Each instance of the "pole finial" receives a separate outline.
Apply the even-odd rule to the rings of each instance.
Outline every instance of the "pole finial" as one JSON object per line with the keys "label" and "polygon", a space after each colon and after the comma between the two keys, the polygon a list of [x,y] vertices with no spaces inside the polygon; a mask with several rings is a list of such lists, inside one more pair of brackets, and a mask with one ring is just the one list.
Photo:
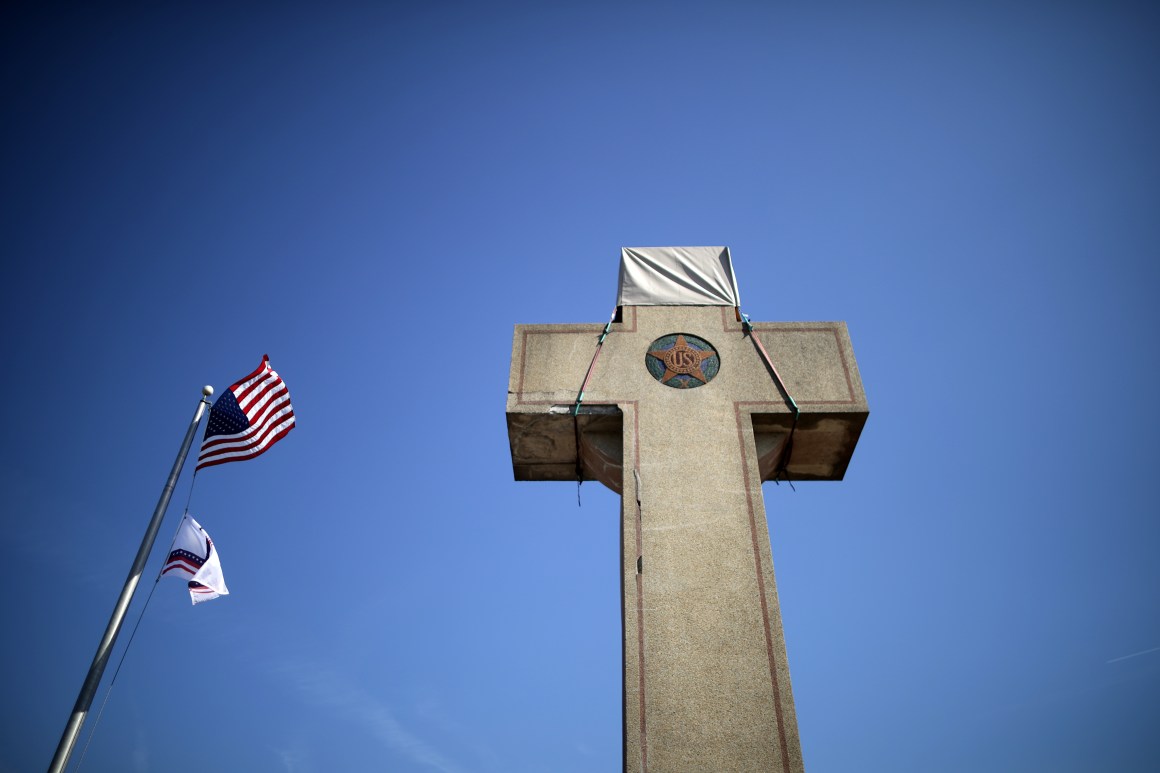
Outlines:
{"label": "pole finial", "polygon": [[202,391],[204,396],[208,397],[213,395],[214,391],[213,387],[210,385],[204,385]]}

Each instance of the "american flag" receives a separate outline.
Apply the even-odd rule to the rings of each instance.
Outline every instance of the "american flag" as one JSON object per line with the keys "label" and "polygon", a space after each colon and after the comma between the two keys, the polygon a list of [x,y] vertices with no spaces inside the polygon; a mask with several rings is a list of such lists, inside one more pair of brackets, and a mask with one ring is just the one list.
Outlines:
{"label": "american flag", "polygon": [[222,572],[219,556],[209,535],[192,517],[186,514],[181,523],[169,554],[159,575],[189,578],[188,587],[192,602],[196,604],[229,594]]}
{"label": "american flag", "polygon": [[287,386],[270,366],[268,356],[264,355],[262,363],[259,368],[227,389],[212,406],[196,469],[224,463],[249,459],[261,454],[283,437],[294,427],[295,421]]}

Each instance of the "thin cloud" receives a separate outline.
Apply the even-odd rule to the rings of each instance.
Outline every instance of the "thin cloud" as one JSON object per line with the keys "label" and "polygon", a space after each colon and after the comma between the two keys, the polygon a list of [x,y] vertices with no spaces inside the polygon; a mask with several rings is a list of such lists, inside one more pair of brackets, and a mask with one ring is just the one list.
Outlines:
{"label": "thin cloud", "polygon": [[275,748],[273,750],[278,757],[283,769],[288,773],[302,773],[310,769],[306,763],[305,756],[301,750],[296,748],[281,749]]}
{"label": "thin cloud", "polygon": [[1121,661],[1140,656],[1160,651],[1160,646],[1122,656],[1106,661],[1107,664],[1115,663]]}
{"label": "thin cloud", "polygon": [[138,720],[135,734],[136,740],[132,754],[133,766],[134,770],[140,773],[147,773],[149,770],[149,749],[143,729]]}
{"label": "thin cloud", "polygon": [[338,674],[316,666],[300,663],[287,663],[280,669],[289,682],[306,698],[317,705],[332,709],[347,720],[365,727],[389,750],[442,773],[462,773],[462,768],[446,758],[400,724],[389,708]]}

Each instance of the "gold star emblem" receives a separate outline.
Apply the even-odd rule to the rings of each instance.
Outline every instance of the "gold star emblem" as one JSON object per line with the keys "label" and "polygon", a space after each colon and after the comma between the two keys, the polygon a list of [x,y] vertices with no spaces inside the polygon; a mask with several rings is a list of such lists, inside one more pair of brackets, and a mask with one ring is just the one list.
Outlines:
{"label": "gold star emblem", "polygon": [[648,354],[662,361],[666,368],[664,376],[659,380],[663,383],[678,375],[688,375],[703,383],[708,383],[701,371],[701,364],[703,360],[715,356],[713,351],[703,351],[689,346],[683,335],[678,334],[675,345],[666,350],[650,350]]}

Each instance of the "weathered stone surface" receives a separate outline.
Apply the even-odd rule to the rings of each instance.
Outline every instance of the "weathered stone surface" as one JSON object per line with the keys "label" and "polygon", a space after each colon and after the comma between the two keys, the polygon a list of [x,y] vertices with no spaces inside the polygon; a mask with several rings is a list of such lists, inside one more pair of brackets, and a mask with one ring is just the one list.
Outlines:
{"label": "weathered stone surface", "polygon": [[[624,656],[625,769],[629,771],[801,771],[803,767],[760,483],[774,475],[791,446],[786,472],[794,480],[840,480],[869,412],[844,323],[758,323],[756,331],[802,412],[789,445],[792,415],[756,348],[729,307],[626,307],[605,342],[577,416],[571,411],[593,356],[601,325],[517,325],[506,409],[514,470],[517,480],[576,480],[577,472],[622,493]],[[644,364],[649,345],[679,332],[705,340],[717,351],[720,363],[714,378],[689,390],[660,384]]]}

